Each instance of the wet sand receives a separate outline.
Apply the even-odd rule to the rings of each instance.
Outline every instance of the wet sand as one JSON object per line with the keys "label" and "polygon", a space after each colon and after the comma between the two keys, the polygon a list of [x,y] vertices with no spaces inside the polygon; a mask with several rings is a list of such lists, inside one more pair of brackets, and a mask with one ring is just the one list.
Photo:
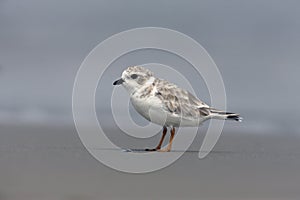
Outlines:
{"label": "wet sand", "polygon": [[[92,157],[81,143],[74,127],[32,126],[10,126],[2,125],[0,136],[0,200],[41,200],[45,199],[58,200],[83,200],[106,199],[110,200],[171,199],[279,199],[300,199],[300,138],[294,133],[273,133],[251,134],[251,132],[243,133],[232,133],[224,131],[214,150],[209,156],[202,160],[198,160],[198,151],[204,135],[198,134],[190,149],[178,160],[170,166],[156,172],[145,174],[126,174],[111,169],[103,165]],[[126,147],[139,148],[158,140],[159,135],[149,141],[140,143],[134,147],[135,142],[125,141]]]}

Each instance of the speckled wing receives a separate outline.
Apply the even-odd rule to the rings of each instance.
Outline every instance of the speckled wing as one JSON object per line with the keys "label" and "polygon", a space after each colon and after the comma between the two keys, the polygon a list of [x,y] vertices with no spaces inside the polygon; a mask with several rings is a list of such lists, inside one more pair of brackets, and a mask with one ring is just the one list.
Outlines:
{"label": "speckled wing", "polygon": [[165,109],[175,115],[181,116],[181,114],[183,118],[197,118],[207,116],[210,114],[209,106],[194,96],[189,92],[181,88],[180,88],[176,85],[164,80],[157,79],[154,83],[156,87],[156,91],[155,95],[163,102],[164,106]]}

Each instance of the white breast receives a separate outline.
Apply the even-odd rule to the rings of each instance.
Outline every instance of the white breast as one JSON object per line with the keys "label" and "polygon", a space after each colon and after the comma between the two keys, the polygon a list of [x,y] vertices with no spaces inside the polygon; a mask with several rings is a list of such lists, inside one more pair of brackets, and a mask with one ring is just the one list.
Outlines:
{"label": "white breast", "polygon": [[132,104],[138,113],[148,120],[158,124],[163,125],[161,122],[160,116],[166,115],[162,106],[161,101],[160,99],[155,96],[153,96],[142,98],[138,98],[140,97],[136,95],[132,95],[134,96],[131,96],[131,100]]}

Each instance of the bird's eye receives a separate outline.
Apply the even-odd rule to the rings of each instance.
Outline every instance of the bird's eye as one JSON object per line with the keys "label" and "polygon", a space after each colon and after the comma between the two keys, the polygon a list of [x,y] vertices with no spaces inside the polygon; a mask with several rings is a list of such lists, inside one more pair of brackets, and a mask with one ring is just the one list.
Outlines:
{"label": "bird's eye", "polygon": [[132,74],[131,77],[133,79],[135,79],[139,76],[136,74]]}

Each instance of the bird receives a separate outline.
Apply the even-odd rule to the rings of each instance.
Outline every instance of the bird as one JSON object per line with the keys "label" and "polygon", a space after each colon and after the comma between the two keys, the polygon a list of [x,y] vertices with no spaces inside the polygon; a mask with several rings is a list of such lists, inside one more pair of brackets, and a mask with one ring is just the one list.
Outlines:
{"label": "bird", "polygon": [[[229,120],[242,121],[242,117],[236,113],[232,113],[216,109],[211,107],[186,90],[181,88],[175,84],[165,80],[155,77],[153,72],[146,68],[141,66],[131,66],[124,70],[120,79],[113,82],[113,86],[122,85],[129,94],[131,103],[137,112],[146,119],[151,122],[162,126],[163,127],[161,139],[156,147],[152,149],[144,149],[147,151],[170,152],[172,148],[172,144],[175,134],[176,128],[181,127],[198,127],[205,121],[212,119]],[[166,148],[162,149],[162,145],[169,127],[170,131],[170,135],[169,142]]]}

